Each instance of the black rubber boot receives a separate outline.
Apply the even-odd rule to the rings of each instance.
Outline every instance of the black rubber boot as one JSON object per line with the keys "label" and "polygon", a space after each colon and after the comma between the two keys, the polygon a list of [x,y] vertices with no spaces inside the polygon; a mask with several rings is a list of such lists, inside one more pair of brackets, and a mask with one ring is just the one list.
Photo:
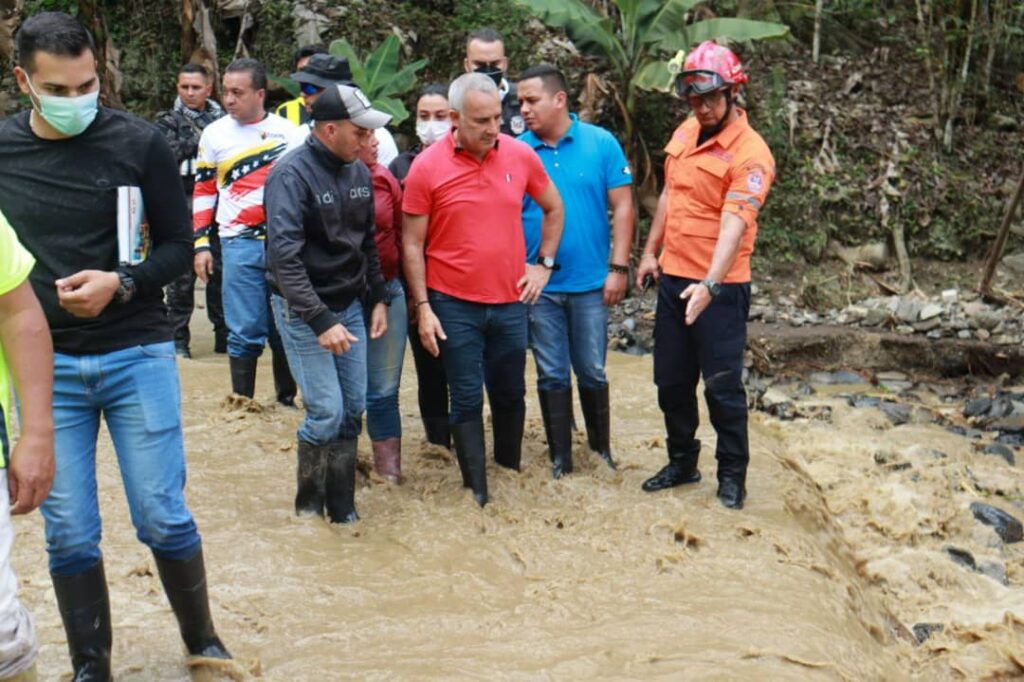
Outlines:
{"label": "black rubber boot", "polygon": [[484,432],[482,420],[450,425],[457,456],[462,474],[464,486],[471,488],[478,504],[482,507],[488,502]]}
{"label": "black rubber boot", "polygon": [[219,659],[231,659],[231,655],[216,634],[210,613],[203,553],[201,546],[190,558],[183,560],[169,560],[154,556],[155,562],[168,599],[177,619],[184,644],[189,655]]}
{"label": "black rubber boot", "polygon": [[295,513],[301,517],[315,516],[324,517],[326,475],[328,454],[328,448],[324,446],[318,446],[299,439],[297,453],[297,491],[295,501]]}
{"label": "black rubber boot", "polygon": [[552,475],[555,480],[573,471],[571,430],[572,396],[571,389],[548,391],[538,391],[542,415],[552,467]]}
{"label": "black rubber boot", "polygon": [[647,492],[654,492],[680,485],[696,483],[702,479],[697,466],[700,449],[699,441],[694,440],[688,448],[673,448],[673,443],[669,442],[669,463],[654,476],[645,481],[642,486],[643,490]]}
{"label": "black rubber boot", "polygon": [[110,655],[112,640],[109,597],[102,558],[93,567],[82,573],[69,577],[51,574],[60,613],[63,622],[74,672],[72,682],[107,682],[111,680]]}
{"label": "black rubber boot", "polygon": [[519,471],[521,463],[521,452],[525,418],[525,409],[512,411],[492,412],[492,426],[494,449],[494,457],[497,464],[503,467]]}
{"label": "black rubber boot", "polygon": [[277,402],[285,406],[294,407],[297,393],[297,386],[289,367],[286,355],[284,352],[277,351],[272,353],[272,368]]}
{"label": "black rubber boot", "polygon": [[350,523],[360,520],[354,502],[356,475],[357,439],[343,439],[327,444],[327,456],[325,490],[325,504],[328,517],[331,523]]}
{"label": "black rubber boot", "polygon": [[600,456],[612,470],[616,470],[617,466],[612,456],[610,445],[610,415],[609,392],[608,386],[606,385],[598,389],[580,389],[580,398],[586,425],[589,448]]}
{"label": "black rubber boot", "polygon": [[229,362],[232,387],[232,392],[238,395],[250,398],[254,397],[257,366],[258,358],[254,357],[241,358],[237,357],[229,357]]}
{"label": "black rubber boot", "polygon": [[728,508],[739,510],[743,509],[744,501],[746,496],[745,483],[745,472],[741,473],[719,473],[719,486],[717,491],[717,495],[722,505]]}
{"label": "black rubber boot", "polygon": [[428,418],[424,417],[422,420],[427,440],[429,443],[451,449],[451,431],[448,417],[442,417]]}

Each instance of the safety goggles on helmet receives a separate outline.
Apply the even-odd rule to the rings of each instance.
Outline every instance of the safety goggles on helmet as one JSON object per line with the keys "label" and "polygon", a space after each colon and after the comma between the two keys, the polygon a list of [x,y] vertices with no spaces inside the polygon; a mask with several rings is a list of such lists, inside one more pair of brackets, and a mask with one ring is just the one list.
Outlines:
{"label": "safety goggles on helmet", "polygon": [[681,98],[690,95],[704,95],[730,86],[717,72],[706,70],[687,70],[680,73],[675,82],[676,92]]}

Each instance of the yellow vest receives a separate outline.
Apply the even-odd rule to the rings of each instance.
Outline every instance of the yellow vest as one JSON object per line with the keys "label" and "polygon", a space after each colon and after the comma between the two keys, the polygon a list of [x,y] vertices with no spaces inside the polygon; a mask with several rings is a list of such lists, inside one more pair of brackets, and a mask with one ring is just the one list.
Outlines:
{"label": "yellow vest", "polygon": [[302,96],[294,99],[284,102],[275,109],[275,114],[285,118],[296,125],[300,125],[308,120],[308,116]]}

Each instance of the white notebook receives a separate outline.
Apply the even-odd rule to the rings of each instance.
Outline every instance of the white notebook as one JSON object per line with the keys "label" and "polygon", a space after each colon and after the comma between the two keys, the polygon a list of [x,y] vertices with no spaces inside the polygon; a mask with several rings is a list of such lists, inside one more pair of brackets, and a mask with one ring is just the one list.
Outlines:
{"label": "white notebook", "polygon": [[151,246],[149,227],[145,214],[141,189],[136,186],[119,186],[117,199],[118,203],[117,218],[119,258],[119,264],[123,266],[136,265],[144,261],[148,256]]}

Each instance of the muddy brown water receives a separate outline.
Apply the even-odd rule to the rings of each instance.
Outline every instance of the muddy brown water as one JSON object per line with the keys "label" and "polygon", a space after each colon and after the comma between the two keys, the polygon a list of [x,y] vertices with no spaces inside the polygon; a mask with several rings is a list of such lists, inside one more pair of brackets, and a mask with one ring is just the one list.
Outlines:
{"label": "muddy brown water", "polygon": [[[1024,543],[1003,546],[991,530],[976,523],[966,507],[981,498],[1020,516],[1022,472],[998,458],[976,456],[967,440],[929,424],[892,427],[877,409],[854,410],[832,397],[833,420],[781,423],[757,413],[751,416],[752,460],[745,511],[726,511],[714,497],[713,434],[702,411],[703,483],[655,495],[641,493],[640,483],[664,462],[662,423],[651,378],[651,359],[614,354],[609,358],[614,446],[621,470],[610,472],[576,435],[577,474],[551,481],[535,393],[530,392],[522,474],[488,465],[492,502],[481,511],[462,487],[453,456],[424,444],[415,406],[415,377],[408,359],[401,392],[405,483],[397,487],[362,473],[356,499],[362,521],[343,528],[293,517],[296,411],[272,407],[269,362],[261,364],[257,397],[266,409],[248,412],[223,401],[229,384],[226,357],[211,355],[209,336],[194,340],[195,359],[181,362],[189,475],[187,495],[204,540],[213,612],[220,635],[237,657],[257,662],[266,680],[505,679],[756,679],[789,680],[1011,679],[1024,673]],[[134,537],[108,437],[103,433],[98,458],[105,555],[113,608],[115,678],[124,681],[188,680],[178,634],[149,553]],[[36,514],[16,521],[15,565],[23,599],[35,616],[41,643],[39,669],[42,680],[62,679],[70,669],[46,564],[41,518]],[[953,563],[944,550],[950,544],[1005,567],[1008,585]],[[942,623],[945,628],[917,647],[910,629],[918,622]],[[879,466],[873,455],[882,448],[910,467]],[[363,437],[359,458],[369,463],[369,443]]]}

